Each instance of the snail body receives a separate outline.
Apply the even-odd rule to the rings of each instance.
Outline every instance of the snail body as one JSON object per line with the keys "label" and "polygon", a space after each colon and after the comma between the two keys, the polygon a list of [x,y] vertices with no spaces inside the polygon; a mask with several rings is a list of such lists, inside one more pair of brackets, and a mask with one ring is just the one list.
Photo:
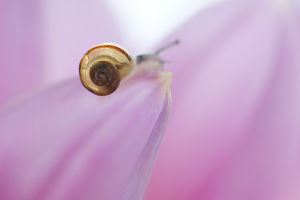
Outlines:
{"label": "snail body", "polygon": [[[108,95],[114,92],[118,87],[121,81],[131,73],[135,69],[135,63],[138,67],[135,71],[136,76],[146,75],[150,75],[157,72],[162,70],[163,65],[165,62],[159,56],[160,53],[165,50],[172,46],[179,44],[179,40],[175,40],[159,49],[156,52],[148,54],[143,54],[136,57],[136,62],[132,58],[124,49],[116,45],[110,44],[103,44],[92,48],[85,53],[81,60],[79,68],[80,78],[82,83],[84,87],[93,93],[97,95],[102,96]],[[146,64],[148,60],[152,64]],[[144,66],[143,63],[146,63]]]}
{"label": "snail body", "polygon": [[86,52],[81,60],[79,69],[81,82],[82,82],[83,86],[93,93],[101,96],[108,95],[112,93],[117,89],[119,85],[121,80],[128,76],[130,72],[134,69],[134,62],[131,56],[123,49],[115,45],[109,44],[102,44],[91,49]]}

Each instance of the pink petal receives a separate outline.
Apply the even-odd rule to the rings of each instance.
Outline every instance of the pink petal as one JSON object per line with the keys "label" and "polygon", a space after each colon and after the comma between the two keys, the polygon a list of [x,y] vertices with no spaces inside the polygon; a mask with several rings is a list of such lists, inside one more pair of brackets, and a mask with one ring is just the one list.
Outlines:
{"label": "pink petal", "polygon": [[73,76],[79,72],[73,68],[78,66],[81,57],[85,50],[100,43],[109,41],[120,43],[120,36],[114,20],[104,2],[95,0],[79,1],[72,2],[55,0],[51,1],[38,1],[34,0],[26,1],[13,0],[11,1],[1,1],[0,6],[0,23],[1,27],[0,38],[0,105],[8,102],[14,97],[47,84]]}
{"label": "pink petal", "polygon": [[168,59],[175,65],[169,68],[174,69],[173,98],[173,112],[166,136],[151,178],[147,198],[153,200],[165,199],[240,200],[253,199],[258,200],[299,199],[299,179],[300,127],[299,123],[300,115],[300,74],[300,39],[299,8],[295,6],[294,1],[229,1],[200,13],[173,35],[170,39],[178,38],[182,40],[179,50],[173,49],[168,52]]}
{"label": "pink petal", "polygon": [[[170,75],[166,71],[142,76],[134,76],[123,84],[114,94],[106,97],[98,97],[85,90],[78,79],[72,79],[44,90],[22,103],[6,109],[0,112],[0,199],[18,200],[41,199],[69,200],[84,199],[140,199],[146,187],[154,161],[168,119],[170,104]],[[147,62],[145,68],[153,64]]]}

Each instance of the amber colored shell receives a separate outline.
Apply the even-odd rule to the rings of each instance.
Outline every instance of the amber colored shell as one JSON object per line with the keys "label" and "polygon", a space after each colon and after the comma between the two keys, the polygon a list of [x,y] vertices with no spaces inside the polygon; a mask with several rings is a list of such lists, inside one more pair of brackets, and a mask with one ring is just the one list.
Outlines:
{"label": "amber colored shell", "polygon": [[90,91],[97,95],[103,96],[108,95],[112,93],[117,89],[119,85],[121,80],[125,77],[133,70],[134,66],[133,60],[129,54],[123,49],[115,45],[109,44],[102,44],[91,49],[86,52],[81,60],[79,69],[80,73],[80,78],[83,85],[85,87]]}

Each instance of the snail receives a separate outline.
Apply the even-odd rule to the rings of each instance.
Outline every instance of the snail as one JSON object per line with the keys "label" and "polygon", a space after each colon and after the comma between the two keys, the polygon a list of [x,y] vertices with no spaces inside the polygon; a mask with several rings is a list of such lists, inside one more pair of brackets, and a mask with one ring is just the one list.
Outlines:
{"label": "snail", "polygon": [[132,58],[127,51],[120,47],[116,45],[110,44],[103,44],[92,48],[85,53],[81,60],[79,68],[80,78],[82,83],[84,87],[93,93],[97,95],[102,96],[108,95],[114,92],[118,87],[121,81],[126,77],[133,71],[135,67],[135,63],[138,65],[147,59],[155,57],[158,58],[158,54],[169,47],[179,43],[177,40],[160,49],[152,54],[146,54],[137,56],[136,63]]}
{"label": "snail", "polygon": [[81,81],[84,87],[93,93],[101,96],[108,95],[112,93],[117,89],[119,85],[121,80],[125,78],[134,68],[134,62],[131,56],[125,50],[120,47],[116,45],[108,44],[102,44],[91,49],[86,52],[81,60],[79,69]]}

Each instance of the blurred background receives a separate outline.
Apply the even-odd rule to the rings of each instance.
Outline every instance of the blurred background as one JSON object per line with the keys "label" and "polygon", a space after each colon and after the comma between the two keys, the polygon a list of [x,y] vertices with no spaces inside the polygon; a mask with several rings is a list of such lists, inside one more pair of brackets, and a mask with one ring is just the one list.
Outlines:
{"label": "blurred background", "polygon": [[104,0],[112,11],[117,20],[118,25],[121,29],[123,35],[129,43],[131,43],[138,48],[134,51],[144,52],[152,50],[155,47],[164,39],[181,25],[198,12],[206,8],[224,0],[179,0],[175,1],[169,0],[154,0],[150,1],[130,0],[121,1],[115,0]]}
{"label": "blurred background", "polygon": [[164,54],[172,67],[168,68],[173,74],[172,90],[173,96],[173,109],[170,122],[153,173],[146,199],[173,199],[242,200],[300,200],[299,184],[300,180],[299,142],[300,96],[299,92],[300,78],[300,55],[300,16],[298,0],[150,0],[84,0],[32,0],[28,1],[16,0],[0,0],[0,107],[8,104],[37,89],[74,77],[78,77],[78,64],[83,54],[93,46],[105,42],[116,43],[124,47],[133,55],[150,52],[162,45],[179,38],[183,43],[177,48],[173,48]]}
{"label": "blurred background", "polygon": [[[104,42],[116,43],[128,49],[132,55],[148,52],[152,50],[169,34],[197,12],[222,0],[180,0],[176,1],[166,0],[162,1],[156,0],[150,1],[126,0],[122,1],[112,0],[63,1],[55,0],[51,1],[41,0],[32,0],[28,1],[16,0],[1,0],[0,12],[1,36],[0,58],[1,64],[0,73],[4,75],[0,81],[0,103],[7,103],[7,99],[18,94],[20,95],[32,88],[37,88],[42,85],[49,84],[59,81],[78,74],[74,67],[77,66],[80,59],[84,52],[91,47]],[[21,66],[28,69],[19,73],[19,69],[14,66]],[[19,80],[22,84],[15,84],[15,80]],[[14,87],[9,87],[14,84]]]}

